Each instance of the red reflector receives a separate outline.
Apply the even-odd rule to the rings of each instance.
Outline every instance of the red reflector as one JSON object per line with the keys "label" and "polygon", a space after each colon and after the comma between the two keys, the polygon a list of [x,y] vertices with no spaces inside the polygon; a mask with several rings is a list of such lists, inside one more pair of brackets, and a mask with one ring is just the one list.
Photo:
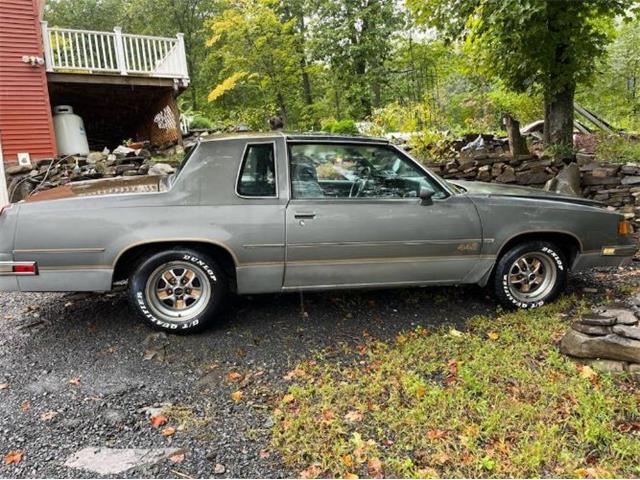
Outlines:
{"label": "red reflector", "polygon": [[13,268],[13,272],[16,273],[35,273],[36,269],[35,264],[30,264],[32,265],[14,265]]}

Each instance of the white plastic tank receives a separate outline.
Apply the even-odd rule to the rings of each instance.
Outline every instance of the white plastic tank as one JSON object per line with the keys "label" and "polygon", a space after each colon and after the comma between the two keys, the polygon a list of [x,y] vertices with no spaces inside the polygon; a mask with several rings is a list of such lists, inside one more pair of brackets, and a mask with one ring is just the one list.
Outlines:
{"label": "white plastic tank", "polygon": [[90,151],[83,121],[81,117],[73,113],[73,108],[68,105],[60,105],[54,107],[53,123],[58,151],[58,155],[88,155]]}

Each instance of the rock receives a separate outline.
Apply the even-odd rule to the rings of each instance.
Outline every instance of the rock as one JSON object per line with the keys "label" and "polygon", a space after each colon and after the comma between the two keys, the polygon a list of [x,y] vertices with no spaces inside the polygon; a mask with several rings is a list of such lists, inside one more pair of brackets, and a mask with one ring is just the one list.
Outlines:
{"label": "rock", "polygon": [[631,363],[627,365],[627,369],[628,373],[632,376],[634,380],[639,381],[640,381],[640,364],[635,363]]}
{"label": "rock", "polygon": [[621,336],[637,340],[640,340],[640,328],[631,326],[623,325],[613,325],[613,333],[617,334]]}
{"label": "rock", "polygon": [[603,336],[590,336],[571,329],[565,335],[561,342],[560,348],[563,353],[574,357],[628,361],[636,363],[640,363],[640,341],[628,339],[614,334]]}
{"label": "rock", "polygon": [[611,317],[615,317],[617,324],[630,325],[635,325],[638,321],[634,312],[630,309],[623,306],[609,306],[597,310],[597,312],[604,316]]}
{"label": "rock", "polygon": [[610,373],[610,374],[621,373],[625,371],[627,366],[626,362],[622,362],[613,360],[604,360],[600,359],[587,362],[590,367],[597,372]]}
{"label": "rock", "polygon": [[606,335],[612,333],[611,327],[607,326],[595,325],[590,325],[579,322],[572,324],[571,328],[579,332],[589,335]]}
{"label": "rock", "polygon": [[580,172],[577,163],[571,163],[565,167],[552,179],[545,184],[544,190],[569,195],[578,196],[582,196]]}
{"label": "rock", "polygon": [[520,173],[516,173],[516,182],[521,185],[529,185],[544,184],[549,178],[549,174],[545,172],[540,172],[524,171]]}
{"label": "rock", "polygon": [[175,169],[171,165],[164,163],[157,163],[150,167],[148,174],[151,175],[167,175],[175,173]]}
{"label": "rock", "polygon": [[626,176],[622,178],[621,183],[624,185],[631,185],[640,184],[640,176]]}
{"label": "rock", "polygon": [[516,181],[515,170],[512,166],[508,165],[507,164],[504,168],[503,172],[496,178],[496,181],[502,183],[512,183]]}
{"label": "rock", "polygon": [[587,314],[583,315],[580,323],[587,325],[600,326],[613,326],[616,322],[616,317],[609,315],[604,315],[592,312]]}
{"label": "rock", "polygon": [[88,447],[78,451],[69,457],[64,464],[66,467],[88,471],[96,473],[100,475],[116,475],[133,468],[151,465],[159,463],[159,462],[179,453],[183,453],[184,449],[174,448],[140,449],[130,448],[121,449],[101,447]]}
{"label": "rock", "polygon": [[580,152],[576,153],[576,161],[577,161],[579,165],[586,165],[593,162],[595,158],[595,155],[593,155]]}
{"label": "rock", "polygon": [[217,463],[214,468],[214,474],[219,474],[217,475],[223,474],[226,472],[226,468],[223,464]]}
{"label": "rock", "polygon": [[106,159],[106,155],[102,152],[90,152],[87,156],[86,160],[88,164],[95,164],[102,161]]}

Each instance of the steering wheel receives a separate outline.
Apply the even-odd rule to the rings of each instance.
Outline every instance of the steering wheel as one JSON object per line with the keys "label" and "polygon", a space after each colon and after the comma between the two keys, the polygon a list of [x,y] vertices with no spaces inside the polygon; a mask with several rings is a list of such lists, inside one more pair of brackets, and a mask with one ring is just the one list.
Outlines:
{"label": "steering wheel", "polygon": [[370,166],[365,166],[360,169],[360,178],[355,182],[353,184],[350,189],[349,196],[350,198],[355,197],[359,197],[364,190],[368,181],[371,177],[372,172]]}

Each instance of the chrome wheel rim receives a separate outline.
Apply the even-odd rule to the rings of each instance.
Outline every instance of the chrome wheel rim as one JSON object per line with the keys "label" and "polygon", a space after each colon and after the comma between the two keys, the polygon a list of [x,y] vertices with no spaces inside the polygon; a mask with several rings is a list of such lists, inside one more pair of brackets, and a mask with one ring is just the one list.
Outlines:
{"label": "chrome wheel rim", "polygon": [[154,314],[167,321],[188,321],[200,314],[206,307],[211,296],[211,285],[204,271],[190,263],[179,261],[175,261],[161,265],[150,275],[145,289],[150,308]]}
{"label": "chrome wheel rim", "polygon": [[547,254],[540,252],[533,252],[520,256],[512,265],[508,274],[508,288],[513,297],[522,302],[530,303],[544,299],[551,291],[556,283],[557,273],[557,268],[553,259]]}

